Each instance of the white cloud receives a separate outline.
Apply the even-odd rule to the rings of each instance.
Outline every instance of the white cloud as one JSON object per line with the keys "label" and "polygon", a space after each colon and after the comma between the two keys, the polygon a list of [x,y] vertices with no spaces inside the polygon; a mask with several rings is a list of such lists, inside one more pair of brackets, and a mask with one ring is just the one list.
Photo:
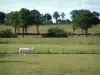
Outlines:
{"label": "white cloud", "polygon": [[[17,0],[13,1],[15,0],[4,0],[6,3],[6,4],[0,5],[0,11],[7,12],[5,13],[12,11],[20,10],[22,8],[26,8],[31,10],[36,9],[40,11],[40,12],[44,14],[45,13],[51,13],[49,14],[53,15],[53,12],[56,11],[58,11],[61,15],[61,12],[65,12],[66,16],[66,18],[70,18],[70,12],[75,9],[88,9],[92,11],[95,11],[100,12],[100,3],[99,5],[100,1],[98,0],[34,0],[36,1],[32,0],[28,1],[30,0],[19,0],[21,1]],[[8,2],[8,5],[7,3]]]}

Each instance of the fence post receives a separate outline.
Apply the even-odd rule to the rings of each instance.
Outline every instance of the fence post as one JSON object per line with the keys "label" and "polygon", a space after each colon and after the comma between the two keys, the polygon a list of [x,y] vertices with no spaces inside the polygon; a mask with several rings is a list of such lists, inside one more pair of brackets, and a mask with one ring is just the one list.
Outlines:
{"label": "fence post", "polygon": [[93,53],[93,47],[92,49],[92,55]]}
{"label": "fence post", "polygon": [[48,55],[50,52],[48,47],[48,49]]}
{"label": "fence post", "polygon": [[6,47],[5,54],[7,54],[7,49]]}
{"label": "fence post", "polygon": [[62,48],[62,54],[64,54],[64,48]]}
{"label": "fence post", "polygon": [[78,47],[77,49],[77,55],[78,53]]}

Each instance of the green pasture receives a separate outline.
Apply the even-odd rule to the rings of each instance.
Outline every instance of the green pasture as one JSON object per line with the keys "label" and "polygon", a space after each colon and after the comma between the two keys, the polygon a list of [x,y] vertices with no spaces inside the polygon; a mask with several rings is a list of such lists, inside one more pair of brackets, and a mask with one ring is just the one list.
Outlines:
{"label": "green pasture", "polygon": [[32,55],[27,55],[23,56],[22,54],[22,56],[16,55],[0,56],[0,75],[99,75],[100,73],[100,55],[96,54],[90,55],[92,54],[36,54]]}
{"label": "green pasture", "polygon": [[14,53],[18,52],[20,47],[35,47],[36,51],[36,53],[48,53],[48,51],[52,53],[100,53],[100,45],[88,45],[74,44],[0,44],[0,52]]}
{"label": "green pasture", "polygon": [[78,37],[63,38],[0,38],[0,51],[3,52],[7,51],[9,53],[15,53],[19,51],[17,50],[21,47],[35,47],[36,49],[36,53],[49,53],[47,52],[56,53],[100,53],[100,38],[98,37],[87,37],[87,38],[83,36],[84,37],[80,36],[76,36]]}
{"label": "green pasture", "polygon": [[[10,53],[8,54],[0,54],[0,75],[99,75],[100,73],[100,38],[99,36],[90,36],[86,38],[85,36],[77,36],[66,38],[31,38],[34,36],[30,35],[30,37],[26,36],[24,37],[26,38],[0,38],[0,53],[5,52]],[[18,53],[20,47],[35,47],[36,50],[35,53],[61,53],[59,54],[36,54],[28,55],[10,54],[11,53]],[[47,31],[48,29],[53,27],[57,27],[62,28],[69,32],[73,32],[72,27],[72,25],[49,25],[51,26],[40,25],[40,33],[48,32]],[[96,27],[89,29],[89,33],[100,33],[100,26],[96,26]],[[10,26],[8,26],[0,25],[0,30],[3,30],[8,28],[13,30],[12,31],[14,32],[14,28]],[[32,26],[33,27],[28,28],[28,33],[36,33],[36,28]],[[77,28],[76,33],[81,33],[81,30]],[[64,53],[71,53],[69,54],[62,54]],[[99,53],[99,54],[95,54],[96,53]],[[95,53],[94,54],[90,54],[93,53]],[[78,53],[80,54],[75,54]]]}

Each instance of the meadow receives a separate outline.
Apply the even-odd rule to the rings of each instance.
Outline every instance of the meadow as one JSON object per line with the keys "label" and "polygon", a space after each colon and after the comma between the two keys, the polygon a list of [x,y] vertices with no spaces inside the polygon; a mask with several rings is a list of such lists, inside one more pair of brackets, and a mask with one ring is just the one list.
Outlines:
{"label": "meadow", "polygon": [[[36,49],[36,53],[49,53],[47,52],[54,53],[100,53],[100,37],[98,36],[88,36],[86,39],[85,35],[77,36],[72,36],[74,37],[69,36],[69,38],[47,38],[35,37],[35,35],[31,35],[27,36],[25,34],[25,38],[21,38],[21,34],[19,38],[0,38],[0,52],[5,52],[5,51],[9,53],[17,53],[19,48],[22,47],[35,47]],[[51,28],[56,27],[61,28],[65,30],[68,30],[68,32],[73,32],[72,27],[72,25],[40,25],[40,33],[46,33],[49,28]],[[100,25],[97,26],[93,28],[89,29],[90,30],[89,32],[93,33],[100,32]],[[10,26],[1,25],[0,30],[3,30],[9,28],[7,29],[12,29],[13,33],[14,32],[14,28]],[[36,29],[35,26],[33,27],[34,26],[28,28],[28,33],[36,33]],[[81,33],[81,31],[82,30],[78,29],[77,28],[76,33]]]}
{"label": "meadow", "polygon": [[[40,31],[40,33],[46,33],[47,32],[49,28],[55,28],[56,27],[61,28],[68,32],[73,32],[72,25],[73,24],[68,24],[66,25],[40,25],[39,29]],[[90,28],[88,32],[91,33],[100,33],[100,24],[95,27],[91,28]],[[8,29],[12,29],[12,32],[14,32],[14,28],[12,26],[8,25],[0,25],[0,30],[4,30],[8,28]],[[37,31],[35,26],[30,26],[28,29],[28,33],[37,33]],[[75,32],[76,33],[81,33],[81,29],[77,28]],[[20,27],[20,32],[22,32],[22,29]]]}
{"label": "meadow", "polygon": [[93,55],[89,54],[36,54],[32,55],[27,55],[23,56],[15,55],[8,55],[0,57],[0,75],[99,75],[100,73],[100,55],[96,54],[91,54]]}
{"label": "meadow", "polygon": [[36,51],[36,53],[48,53],[48,51],[52,53],[100,53],[100,38],[98,37],[87,37],[87,38],[83,36],[75,36],[77,37],[63,38],[0,38],[0,52],[15,53],[17,53],[19,48],[22,47],[35,47]]}
{"label": "meadow", "polygon": [[[25,38],[22,38],[21,36],[18,38],[0,38],[0,53],[8,52],[7,53],[9,54],[0,54],[0,75],[99,75],[100,73],[100,37],[98,36],[88,36],[86,39],[85,35],[69,37],[70,38],[43,38],[39,37],[39,38],[34,37],[33,39],[33,35],[29,35],[31,36],[25,36]],[[69,32],[73,32],[72,27],[72,25],[60,25],[42,26],[41,24],[40,29],[40,33],[44,33],[47,32],[48,29],[52,27],[57,27],[62,28]],[[35,47],[36,51],[36,54],[28,55],[19,55],[18,53],[18,49],[21,47]],[[98,25],[99,26],[89,29],[89,33],[100,33],[100,26]],[[14,32],[14,28],[10,26],[6,26],[2,25],[0,26],[0,30],[3,30],[8,28],[13,30],[12,31]],[[28,28],[28,33],[36,33],[36,29],[35,27],[32,27]],[[81,33],[81,29],[77,29],[75,33]]]}

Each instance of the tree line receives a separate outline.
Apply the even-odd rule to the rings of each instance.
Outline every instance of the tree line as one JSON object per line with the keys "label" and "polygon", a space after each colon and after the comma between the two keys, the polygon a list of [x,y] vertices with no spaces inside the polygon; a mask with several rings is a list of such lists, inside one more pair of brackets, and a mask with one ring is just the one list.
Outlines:
{"label": "tree line", "polygon": [[[0,13],[0,23],[2,24],[6,23],[4,24],[12,25],[15,29],[15,34],[18,32],[16,31],[20,32],[19,29],[20,28],[22,28],[23,37],[24,37],[24,33],[27,33],[27,28],[30,26],[35,25],[37,29],[37,33],[39,34],[40,33],[39,30],[39,25],[43,25],[47,24],[45,25],[49,24],[53,24],[52,18],[54,18],[56,22],[56,24],[67,24],[72,23],[73,26],[73,30],[74,32],[77,28],[81,28],[82,30],[82,35],[84,30],[87,37],[88,31],[88,29],[93,27],[100,23],[100,19],[99,18],[100,14],[99,13],[94,11],[92,12],[89,10],[82,9],[78,10],[72,10],[70,13],[72,20],[72,22],[68,19],[65,19],[65,13],[63,12],[62,11],[61,16],[56,10],[52,16],[48,13],[44,14],[42,14],[37,10],[33,9],[35,10],[31,10],[24,8],[21,9],[18,11],[12,11],[6,14],[7,13],[1,12]],[[61,19],[58,18],[62,17],[61,18]]]}
{"label": "tree line", "polygon": [[[20,9],[20,11],[12,11],[6,14],[7,13],[1,12],[0,13],[0,23],[2,24],[7,23],[5,24],[12,25],[15,29],[15,35],[18,29],[18,33],[19,31],[20,33],[19,28],[22,28],[23,35],[25,31],[26,34],[27,32],[27,28],[30,26],[35,25],[37,29],[37,33],[39,34],[39,25],[44,25],[53,24],[52,18],[54,18],[56,21],[55,25],[56,24],[66,24],[70,23],[70,20],[68,19],[64,20],[65,16],[65,14],[63,11],[61,15],[57,12],[57,11],[53,13],[55,14],[51,15],[48,13],[44,14],[44,15],[39,12],[40,11],[33,9],[35,10],[30,10],[25,8],[21,8],[23,9]],[[60,15],[62,18],[63,19],[58,19],[60,18]],[[23,36],[24,38],[24,35]]]}

